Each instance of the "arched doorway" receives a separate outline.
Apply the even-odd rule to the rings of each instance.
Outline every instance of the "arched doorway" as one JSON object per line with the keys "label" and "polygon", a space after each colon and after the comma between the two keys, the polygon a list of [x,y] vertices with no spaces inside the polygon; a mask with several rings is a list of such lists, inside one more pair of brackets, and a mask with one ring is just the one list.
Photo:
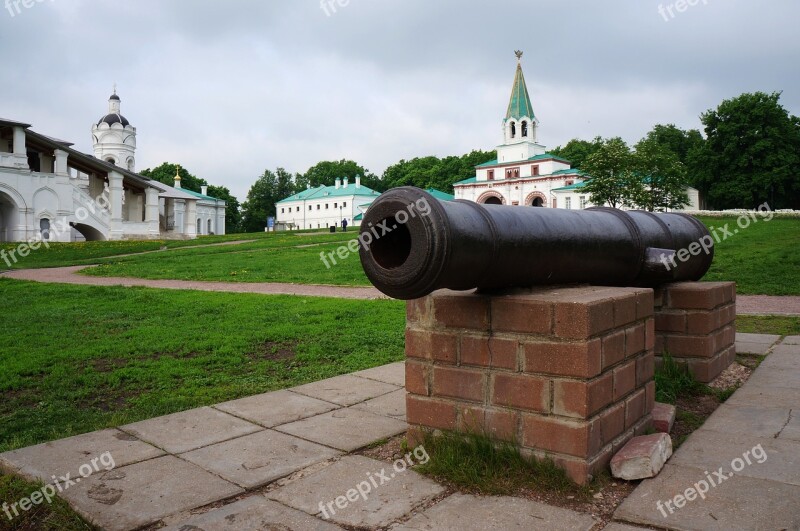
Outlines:
{"label": "arched doorway", "polygon": [[71,223],[72,228],[79,232],[85,239],[87,241],[105,241],[107,239],[103,233],[97,229],[89,225],[80,223]]}
{"label": "arched doorway", "polygon": [[18,209],[16,204],[11,197],[0,191],[0,242],[5,242],[14,241],[14,229],[18,224]]}
{"label": "arched doorway", "polygon": [[498,198],[493,196],[488,198],[482,203],[484,204],[502,205],[502,201]]}
{"label": "arched doorway", "polygon": [[500,205],[505,204],[505,200],[501,194],[495,191],[487,191],[481,195],[477,198],[476,202],[480,204],[495,205]]}
{"label": "arched doorway", "polygon": [[545,207],[547,204],[546,197],[543,193],[539,192],[531,192],[526,198],[524,204],[528,206],[537,207]]}
{"label": "arched doorway", "polygon": [[540,197],[536,197],[533,201],[531,206],[536,207],[543,207],[543,201]]}

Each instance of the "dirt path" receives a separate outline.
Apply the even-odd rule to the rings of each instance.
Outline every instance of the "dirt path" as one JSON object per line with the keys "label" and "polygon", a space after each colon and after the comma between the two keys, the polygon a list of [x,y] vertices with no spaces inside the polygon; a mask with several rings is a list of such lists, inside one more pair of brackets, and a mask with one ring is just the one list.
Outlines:
{"label": "dirt path", "polygon": [[140,286],[165,289],[180,289],[242,293],[281,294],[356,299],[366,299],[387,298],[376,289],[371,287],[348,287],[278,283],[248,283],[144,279],[115,277],[96,277],[81,275],[77,272],[89,266],[71,266],[67,267],[18,270],[8,272],[1,275],[8,278],[41,282],[105,286]]}
{"label": "dirt path", "polygon": [[[358,299],[387,298],[373,287],[352,287],[279,283],[252,283],[145,279],[116,277],[96,277],[77,274],[80,270],[90,266],[71,266],[67,267],[18,270],[3,273],[3,276],[14,279],[53,283],[110,286],[141,286],[166,289],[188,289],[193,290],[243,293],[282,294]],[[800,296],[737,295],[737,314],[790,315],[800,316]]]}

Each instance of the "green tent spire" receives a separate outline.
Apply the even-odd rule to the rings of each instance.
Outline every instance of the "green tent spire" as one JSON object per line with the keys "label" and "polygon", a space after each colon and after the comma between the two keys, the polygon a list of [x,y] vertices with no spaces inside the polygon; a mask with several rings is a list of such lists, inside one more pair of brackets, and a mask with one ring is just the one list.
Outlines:
{"label": "green tent spire", "polygon": [[534,119],[535,117],[521,66],[521,61],[522,51],[516,51],[518,62],[512,91],[506,115],[506,120],[513,118],[520,119],[525,116]]}

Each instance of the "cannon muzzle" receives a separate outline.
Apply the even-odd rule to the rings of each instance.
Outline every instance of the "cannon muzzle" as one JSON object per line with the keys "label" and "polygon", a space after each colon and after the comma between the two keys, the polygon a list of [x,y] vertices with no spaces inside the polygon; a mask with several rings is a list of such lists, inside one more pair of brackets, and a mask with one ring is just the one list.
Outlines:
{"label": "cannon muzzle", "polygon": [[371,205],[362,222],[360,232],[360,258],[367,277],[379,290],[393,298],[414,300],[442,288],[464,290],[476,288],[487,290],[503,288],[582,283],[613,286],[653,287],[666,282],[700,279],[708,270],[713,258],[713,238],[701,222],[686,214],[627,211],[604,207],[575,210],[479,204],[466,200],[440,201],[421,189],[401,186],[384,193]]}

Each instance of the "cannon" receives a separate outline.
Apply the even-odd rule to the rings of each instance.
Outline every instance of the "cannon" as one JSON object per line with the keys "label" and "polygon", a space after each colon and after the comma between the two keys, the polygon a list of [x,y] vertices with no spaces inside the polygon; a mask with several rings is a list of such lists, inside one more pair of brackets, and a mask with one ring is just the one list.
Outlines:
{"label": "cannon", "polygon": [[706,227],[694,217],[678,213],[654,213],[642,211],[626,211],[603,207],[575,210],[480,204],[465,200],[439,201],[423,190],[413,187],[399,187],[386,192],[373,202],[364,216],[360,230],[360,259],[367,277],[382,293],[397,299],[415,299],[442,288],[465,290],[477,288],[483,291],[540,285],[585,284],[612,286],[651,287],[668,282],[701,279],[713,261],[713,239]]}

